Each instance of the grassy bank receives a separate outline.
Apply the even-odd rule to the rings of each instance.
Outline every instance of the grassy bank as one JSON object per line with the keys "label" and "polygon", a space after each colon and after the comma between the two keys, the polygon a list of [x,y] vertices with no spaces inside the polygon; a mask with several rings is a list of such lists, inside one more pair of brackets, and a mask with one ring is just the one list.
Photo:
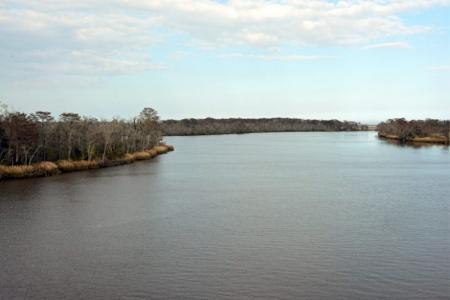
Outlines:
{"label": "grassy bank", "polygon": [[[449,144],[449,139],[448,139],[444,136],[436,135],[431,136],[419,137],[408,138],[407,137],[406,142],[419,143],[442,144],[447,145]],[[386,139],[395,140],[401,142],[405,142],[398,135],[386,134],[379,132],[378,137]]]}
{"label": "grassy bank", "polygon": [[142,160],[147,160],[174,150],[174,146],[162,144],[151,149],[134,153],[128,153],[119,159],[109,160],[61,160],[54,162],[42,162],[30,165],[4,166],[0,165],[0,180],[30,178],[51,176],[63,173],[110,167],[127,164]]}

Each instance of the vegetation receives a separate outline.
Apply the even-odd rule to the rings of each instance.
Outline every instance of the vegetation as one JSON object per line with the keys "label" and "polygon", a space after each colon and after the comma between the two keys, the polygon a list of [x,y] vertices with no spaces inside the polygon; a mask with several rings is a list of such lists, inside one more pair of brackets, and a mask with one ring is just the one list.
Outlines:
{"label": "vegetation", "polygon": [[440,143],[445,144],[450,144],[450,120],[438,120],[434,119],[418,120],[411,120],[409,121],[403,118],[398,119],[390,119],[385,122],[380,123],[377,127],[378,135],[383,138],[395,139],[403,143],[408,142]]}
{"label": "vegetation", "polygon": [[39,111],[32,114],[27,114],[19,112],[9,112],[6,106],[0,106],[0,178],[17,178],[43,176],[64,172],[91,169],[128,163],[138,160],[149,159],[157,155],[173,150],[173,147],[161,144],[162,137],[157,112],[151,108],[146,108],[136,117],[129,120],[125,120],[116,118],[112,120],[101,120],[89,117],[83,117],[75,113],[63,113],[56,119],[48,112]]}
{"label": "vegetation", "polygon": [[353,131],[368,130],[368,127],[355,122],[332,120],[311,120],[284,118],[240,119],[242,118],[219,119],[208,118],[204,119],[196,119],[168,120],[161,122],[161,129],[164,135],[170,136],[173,135],[201,135],[224,134],[235,134],[265,132],[286,132],[309,131]]}
{"label": "vegetation", "polygon": [[37,177],[48,176],[60,173],[60,171],[55,163],[51,162],[42,162],[31,165],[9,166],[4,166],[0,165],[0,178],[16,178]]}

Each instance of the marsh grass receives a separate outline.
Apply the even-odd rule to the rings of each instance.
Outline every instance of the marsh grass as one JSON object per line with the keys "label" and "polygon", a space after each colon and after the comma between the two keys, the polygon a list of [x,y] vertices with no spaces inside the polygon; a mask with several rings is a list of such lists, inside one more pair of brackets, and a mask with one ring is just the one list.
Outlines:
{"label": "marsh grass", "polygon": [[151,157],[150,153],[144,151],[142,152],[138,152],[133,154],[135,160],[146,160],[152,158],[152,155]]}
{"label": "marsh grass", "polygon": [[161,144],[159,145],[155,147],[154,146],[154,150],[156,150],[157,154],[164,154],[170,151],[173,151],[173,146],[165,145],[166,144]]}
{"label": "marsh grass", "polygon": [[53,175],[59,173],[59,168],[55,163],[51,162],[41,162],[34,164],[30,165],[10,166],[0,166],[0,179],[10,179],[27,178],[47,176]]}
{"label": "marsh grass", "polygon": [[[448,139],[444,136],[437,135],[433,135],[432,136],[420,137],[416,137],[405,140],[408,142],[419,143],[442,144],[449,144],[449,139]],[[381,138],[400,141],[401,139],[398,135],[386,134],[382,133],[378,133],[378,136]]]}
{"label": "marsh grass", "polygon": [[146,150],[146,151],[152,158],[158,155],[157,151],[154,149],[148,149],[150,150]]}
{"label": "marsh grass", "polygon": [[57,165],[60,170],[64,172],[80,171],[82,170],[95,169],[100,167],[100,161],[93,160],[91,161],[83,160],[71,161],[65,160],[61,160],[56,162]]}
{"label": "marsh grass", "polygon": [[160,154],[163,154],[174,150],[174,147],[170,145],[161,144],[151,149],[139,152],[125,154],[122,158],[114,160],[108,160],[104,161],[100,160],[90,160],[92,161],[84,160],[62,160],[55,162],[41,162],[30,165],[8,166],[4,166],[0,165],[0,179],[13,179],[28,178],[49,176],[62,173],[109,167],[132,163],[135,161],[146,160],[150,159]]}
{"label": "marsh grass", "polygon": [[133,154],[127,153],[126,153],[122,159],[124,161],[128,163],[131,163],[135,161],[135,158]]}
{"label": "marsh grass", "polygon": [[436,136],[421,137],[417,137],[412,140],[413,142],[430,143],[448,144],[449,142],[449,140],[444,136],[440,136],[434,135]]}

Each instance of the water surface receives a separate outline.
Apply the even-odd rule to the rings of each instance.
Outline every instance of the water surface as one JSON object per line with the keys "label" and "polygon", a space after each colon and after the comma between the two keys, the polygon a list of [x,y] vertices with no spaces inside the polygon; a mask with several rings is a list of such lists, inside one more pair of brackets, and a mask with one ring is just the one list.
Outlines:
{"label": "water surface", "polygon": [[450,150],[441,146],[417,148],[397,146],[377,139],[373,132],[354,133],[282,133],[169,138],[168,142],[175,145],[176,151],[150,161],[119,167],[23,181],[0,182],[0,299],[41,298],[130,299],[134,298],[233,299],[271,298],[286,299],[448,299],[450,278],[449,247]]}

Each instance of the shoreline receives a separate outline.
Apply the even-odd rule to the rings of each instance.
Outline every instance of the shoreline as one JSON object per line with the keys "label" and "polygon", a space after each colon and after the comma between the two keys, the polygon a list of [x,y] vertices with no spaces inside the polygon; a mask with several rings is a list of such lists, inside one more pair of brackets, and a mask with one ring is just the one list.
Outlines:
{"label": "shoreline", "polygon": [[170,137],[174,137],[205,136],[211,136],[232,135],[243,135],[256,134],[277,133],[333,133],[354,132],[371,132],[376,130],[325,130],[321,131],[317,130],[312,130],[298,131],[292,130],[290,131],[263,131],[245,132],[239,133],[235,132],[231,133],[215,133],[193,134],[164,134],[164,136]]}
{"label": "shoreline", "polygon": [[[444,136],[429,136],[425,137],[417,137],[406,139],[406,141],[404,142],[411,143],[419,143],[434,144],[445,145],[449,145],[449,140]],[[400,142],[402,142],[401,138],[399,136],[395,135],[385,134],[378,132],[378,137],[382,139],[392,140]]]}
{"label": "shoreline", "polygon": [[276,117],[268,118],[193,118],[177,120],[170,119],[160,121],[160,127],[163,136],[207,135],[226,134],[239,134],[254,133],[277,132],[290,132],[329,131],[359,131],[368,129],[367,125],[352,121],[341,121],[336,119],[326,120]]}
{"label": "shoreline", "polygon": [[137,161],[148,160],[160,155],[165,154],[175,150],[172,145],[161,144],[150,149],[138,152],[126,154],[121,158],[110,160],[69,160],[62,160],[54,162],[45,161],[29,165],[6,166],[0,165],[0,181],[19,179],[26,179],[52,176],[66,173],[105,168],[119,166],[133,163]]}

